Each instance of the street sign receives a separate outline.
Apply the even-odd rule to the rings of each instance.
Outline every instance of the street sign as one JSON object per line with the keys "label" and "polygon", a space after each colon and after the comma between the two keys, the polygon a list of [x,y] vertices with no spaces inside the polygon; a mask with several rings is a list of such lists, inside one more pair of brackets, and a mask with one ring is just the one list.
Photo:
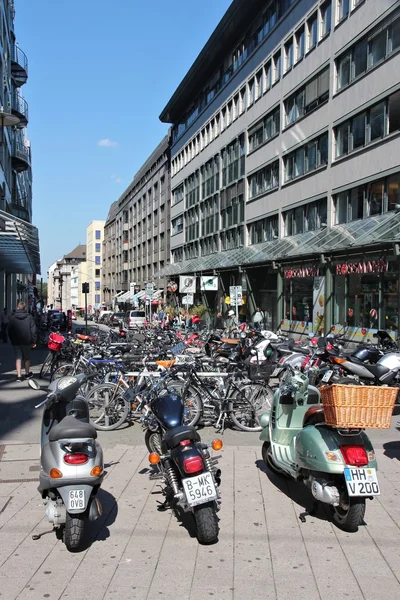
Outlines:
{"label": "street sign", "polygon": [[150,300],[152,297],[154,293],[154,284],[152,283],[147,283],[145,289],[145,295],[147,300]]}
{"label": "street sign", "polygon": [[229,291],[230,289],[230,305],[233,306],[241,306],[242,304],[242,286],[230,286]]}
{"label": "street sign", "polygon": [[188,307],[188,305],[192,305],[194,301],[194,294],[192,293],[188,293],[187,295],[182,298],[182,304],[186,304]]}
{"label": "street sign", "polygon": [[180,276],[179,278],[180,282],[179,285],[179,289],[180,293],[195,293],[196,291],[196,277],[192,276]]}

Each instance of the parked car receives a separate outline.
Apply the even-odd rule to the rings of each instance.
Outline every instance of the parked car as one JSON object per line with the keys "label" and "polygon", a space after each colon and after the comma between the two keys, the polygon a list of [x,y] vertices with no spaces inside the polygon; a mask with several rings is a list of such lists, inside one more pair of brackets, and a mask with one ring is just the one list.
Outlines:
{"label": "parked car", "polygon": [[145,310],[129,310],[125,316],[124,323],[128,329],[140,328],[144,327],[145,321]]}

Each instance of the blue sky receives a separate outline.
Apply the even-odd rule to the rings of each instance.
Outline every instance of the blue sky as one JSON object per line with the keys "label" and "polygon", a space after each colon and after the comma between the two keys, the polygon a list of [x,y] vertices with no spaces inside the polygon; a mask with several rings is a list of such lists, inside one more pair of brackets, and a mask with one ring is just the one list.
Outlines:
{"label": "blue sky", "polygon": [[204,45],[232,0],[206,0],[196,3],[191,0],[155,0],[148,2],[133,0],[16,0],[16,35],[20,48],[27,54],[29,62],[29,80],[21,90],[29,105],[28,136],[31,140],[33,161],[33,223],[39,228],[41,251],[42,274],[45,279],[50,264],[70,251],[79,243],[85,243],[86,227],[93,219],[106,219],[110,204],[118,198],[131,181],[135,173],[167,132],[168,126],[159,121],[158,116]]}

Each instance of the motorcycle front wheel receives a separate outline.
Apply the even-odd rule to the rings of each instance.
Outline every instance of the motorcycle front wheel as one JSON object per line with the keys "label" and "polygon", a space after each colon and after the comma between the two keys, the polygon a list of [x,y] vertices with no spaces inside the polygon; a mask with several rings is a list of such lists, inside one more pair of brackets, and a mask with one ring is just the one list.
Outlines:
{"label": "motorcycle front wheel", "polygon": [[358,527],[364,523],[365,509],[366,509],[365,498],[356,497],[352,498],[348,498],[346,505],[332,507],[333,511],[333,520],[338,526],[346,531],[357,531]]}
{"label": "motorcycle front wheel", "polygon": [[85,549],[86,531],[86,525],[88,521],[86,513],[83,514],[73,515],[67,512],[66,515],[66,521],[64,531],[64,541],[65,545],[70,552],[78,552]]}
{"label": "motorcycle front wheel", "polygon": [[218,542],[219,526],[219,522],[216,512],[215,505],[211,503],[199,505],[194,507],[194,516],[196,524],[198,541],[202,544],[212,544]]}

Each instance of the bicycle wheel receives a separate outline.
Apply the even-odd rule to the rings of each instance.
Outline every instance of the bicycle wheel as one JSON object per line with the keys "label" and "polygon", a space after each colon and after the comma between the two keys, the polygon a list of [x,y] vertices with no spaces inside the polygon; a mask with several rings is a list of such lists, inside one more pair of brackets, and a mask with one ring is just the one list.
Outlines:
{"label": "bicycle wheel", "polygon": [[53,356],[52,352],[49,352],[46,357],[45,361],[43,363],[39,374],[40,378],[44,378],[50,375],[51,375],[52,365]]}
{"label": "bicycle wheel", "polygon": [[177,394],[181,396],[184,406],[184,416],[183,421],[185,425],[192,426],[196,426],[200,420],[203,412],[203,402],[199,391],[195,386],[190,385],[185,388],[185,382],[174,381],[172,385],[168,385],[168,388],[174,388]]}
{"label": "bicycle wheel", "polygon": [[95,386],[86,394],[86,399],[88,403],[90,420],[97,430],[108,431],[116,429],[122,425],[126,420],[128,416],[130,408],[129,402],[124,399],[124,391],[115,384],[109,383],[104,383]]}
{"label": "bicycle wheel", "polygon": [[228,407],[231,420],[235,426],[244,431],[261,431],[260,418],[263,414],[270,411],[273,399],[273,391],[269,386],[261,383],[246,383],[241,385],[240,389],[233,398],[229,400]]}
{"label": "bicycle wheel", "polygon": [[72,364],[64,364],[55,369],[51,374],[50,381],[53,381],[62,377],[70,375],[73,371],[74,369],[74,365]]}

